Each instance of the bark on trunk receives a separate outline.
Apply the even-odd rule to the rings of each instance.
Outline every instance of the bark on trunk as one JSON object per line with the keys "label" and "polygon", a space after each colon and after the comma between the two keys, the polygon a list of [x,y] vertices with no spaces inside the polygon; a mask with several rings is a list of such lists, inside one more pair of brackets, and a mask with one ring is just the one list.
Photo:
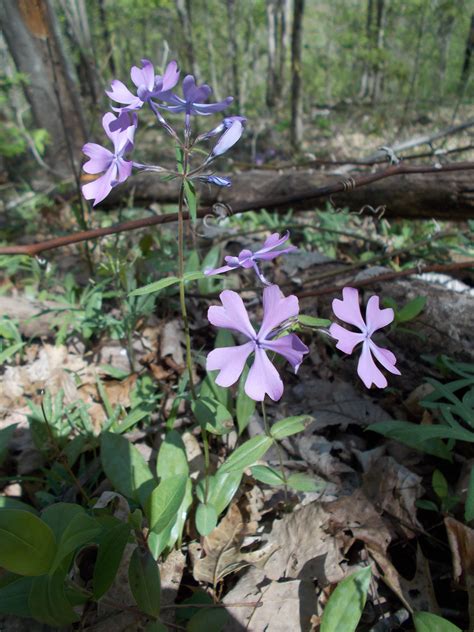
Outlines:
{"label": "bark on trunk", "polygon": [[294,0],[292,39],[292,58],[291,65],[292,73],[291,118],[291,143],[294,150],[300,145],[303,134],[302,111],[301,91],[302,75],[302,48],[303,30],[304,0]]}
{"label": "bark on trunk", "polygon": [[471,19],[470,28],[466,44],[463,63],[460,80],[460,85],[459,92],[462,94],[464,91],[469,76],[470,70],[472,52],[474,49],[474,14],[472,14]]}
{"label": "bark on trunk", "polygon": [[186,52],[185,56],[188,66],[187,73],[194,75],[197,81],[199,76],[199,72],[196,60],[193,42],[191,12],[191,5],[189,0],[176,0],[176,7],[178,14],[178,16],[182,26],[182,34]]}
{"label": "bark on trunk", "polygon": [[[386,217],[435,218],[447,220],[464,220],[474,217],[474,188],[471,171],[455,171],[424,174],[398,175],[356,189],[333,195],[332,199],[337,208],[373,215],[375,210],[379,217],[383,210]],[[310,199],[311,190],[342,180],[340,176],[307,170],[284,173],[256,170],[232,175],[232,188],[220,190],[206,186],[201,189],[200,201],[202,206],[210,206],[217,202],[227,204],[237,212],[239,207],[272,208],[272,201],[290,198],[305,197],[299,202],[292,201],[278,208],[310,209],[326,207],[327,198]],[[178,191],[176,182],[164,182],[147,174],[139,174],[114,190],[104,204],[112,206],[129,196],[133,187],[135,201],[165,203],[176,202]]]}
{"label": "bark on trunk", "polygon": [[229,33],[229,50],[231,62],[232,74],[232,95],[234,98],[234,103],[236,108],[240,113],[241,103],[240,76],[239,52],[237,40],[236,11],[235,0],[227,0],[228,31]]}
{"label": "bark on trunk", "polygon": [[72,78],[69,73],[62,49],[55,18],[48,0],[0,0],[0,24],[11,54],[19,71],[28,75],[28,81],[24,89],[37,126],[47,130],[51,140],[47,156],[47,162],[58,176],[63,177],[78,173],[81,160],[81,148],[85,140],[85,129],[80,106]]}

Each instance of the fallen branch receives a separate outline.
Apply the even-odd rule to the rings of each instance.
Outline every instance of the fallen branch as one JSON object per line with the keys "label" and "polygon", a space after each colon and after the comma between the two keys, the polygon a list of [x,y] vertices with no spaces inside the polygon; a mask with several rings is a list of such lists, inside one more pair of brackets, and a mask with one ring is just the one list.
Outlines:
{"label": "fallen branch", "polygon": [[474,269],[474,260],[450,263],[448,264],[432,264],[422,265],[398,271],[389,272],[364,279],[348,281],[342,284],[324,287],[318,289],[305,291],[297,294],[298,298],[302,298],[320,296],[328,294],[338,293],[345,287],[349,286],[357,288],[368,286],[379,283],[389,281],[408,276],[417,275],[430,272],[437,272],[442,273],[455,271],[470,268]]}
{"label": "fallen branch", "polygon": [[[470,170],[474,170],[474,162],[462,162],[442,166],[418,165],[411,165],[402,164],[391,166],[386,169],[352,178],[337,181],[327,185],[287,195],[250,201],[245,201],[227,206],[230,214],[234,214],[257,210],[262,208],[278,210],[300,205],[306,202],[328,197],[338,193],[350,193],[354,190],[384,179],[395,176],[417,174],[434,174]],[[177,213],[172,213],[133,220],[105,228],[98,228],[75,233],[33,244],[0,247],[0,254],[22,254],[30,256],[35,256],[43,252],[72,244],[95,239],[105,236],[157,225],[176,222],[178,218]],[[219,216],[222,212],[222,203],[216,209],[216,205],[198,210],[197,215],[199,219],[210,215]],[[184,218],[189,221],[189,214],[184,212]]]}

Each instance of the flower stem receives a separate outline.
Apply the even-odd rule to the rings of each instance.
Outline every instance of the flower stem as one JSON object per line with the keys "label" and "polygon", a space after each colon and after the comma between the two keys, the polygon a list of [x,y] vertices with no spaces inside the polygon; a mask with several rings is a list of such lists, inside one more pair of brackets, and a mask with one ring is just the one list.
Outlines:
{"label": "flower stem", "polygon": [[273,439],[277,452],[280,466],[280,470],[281,476],[284,482],[284,497],[285,505],[288,506],[288,490],[286,473],[284,468],[281,447],[278,442],[279,441],[274,440],[271,434],[266,412],[266,409],[264,401],[261,401],[261,406],[264,425],[266,435]]}

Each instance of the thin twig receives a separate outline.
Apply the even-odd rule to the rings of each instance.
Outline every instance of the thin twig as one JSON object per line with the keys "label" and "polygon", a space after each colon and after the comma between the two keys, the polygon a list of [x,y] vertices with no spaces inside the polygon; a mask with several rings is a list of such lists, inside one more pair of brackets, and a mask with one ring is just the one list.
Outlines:
{"label": "thin twig", "polygon": [[[46,251],[72,244],[99,238],[103,236],[134,230],[150,226],[174,222],[178,221],[178,213],[173,213],[129,221],[110,227],[82,231],[37,243],[26,245],[14,245],[0,248],[0,254],[22,254],[30,256],[34,256]],[[232,214],[254,211],[261,208],[278,210],[304,201],[328,197],[336,193],[349,191],[347,181],[341,180],[328,185],[289,195],[262,200],[257,200],[235,204],[231,210]],[[357,178],[351,178],[350,190],[361,187],[392,176],[418,174],[422,173],[431,174],[437,173],[468,170],[474,170],[474,162],[463,162],[440,166],[398,164],[373,173],[363,175]],[[196,214],[199,219],[216,212],[212,207],[199,209]],[[183,212],[183,220],[189,220],[189,212]]]}

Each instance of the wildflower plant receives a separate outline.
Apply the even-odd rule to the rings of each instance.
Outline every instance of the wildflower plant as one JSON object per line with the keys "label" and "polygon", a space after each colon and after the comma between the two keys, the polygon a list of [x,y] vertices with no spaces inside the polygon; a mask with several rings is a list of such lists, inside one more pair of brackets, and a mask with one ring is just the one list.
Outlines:
{"label": "wildflower plant", "polygon": [[[317,328],[321,322],[301,314],[297,295],[285,296],[279,287],[264,276],[260,266],[297,250],[288,243],[290,234],[271,233],[257,250],[243,249],[237,256],[225,255],[225,265],[197,272],[186,272],[184,220],[197,221],[196,181],[223,187],[231,186],[231,179],[214,173],[213,163],[240,141],[248,121],[242,116],[226,116],[204,133],[194,135],[194,117],[216,117],[232,103],[232,97],[210,103],[211,87],[197,84],[193,76],[186,76],[177,90],[180,73],[177,62],[170,62],[161,76],[147,59],[131,69],[132,89],[116,79],[106,93],[114,104],[101,121],[114,150],[91,142],[84,145],[84,172],[97,178],[82,185],[83,196],[96,206],[135,171],[145,171],[179,182],[177,222],[177,273],[130,292],[129,298],[156,294],[165,288],[177,284],[186,346],[186,373],[179,384],[177,401],[185,399],[201,432],[204,451],[205,471],[201,481],[192,479],[183,439],[174,427],[178,410],[175,404],[166,422],[166,431],[157,456],[155,473],[135,447],[122,435],[155,407],[156,399],[144,401],[121,422],[111,406],[108,423],[97,437],[91,424],[84,425],[84,436],[73,439],[82,442],[77,451],[63,452],[51,427],[52,416],[47,410],[37,411],[38,420],[46,425],[51,446],[67,465],[69,475],[85,501],[86,509],[69,503],[55,503],[36,516],[16,506],[0,510],[0,529],[9,536],[0,543],[0,565],[10,573],[8,586],[15,591],[15,604],[22,599],[29,604],[28,614],[58,628],[79,620],[73,605],[102,598],[112,583],[127,543],[132,539],[136,547],[129,564],[129,583],[139,609],[159,628],[159,598],[150,601],[150,595],[159,594],[160,580],[155,561],[181,543],[186,522],[194,503],[195,528],[202,537],[209,534],[238,491],[244,472],[250,468],[255,478],[269,484],[305,491],[315,491],[314,480],[302,473],[287,475],[278,445],[281,440],[304,430],[311,417],[305,414],[269,422],[264,400],[280,401],[284,392],[284,372],[288,364],[296,372],[311,350],[298,334],[304,327]],[[262,316],[259,326],[253,323],[242,298],[236,291],[224,290],[219,297],[220,303],[209,306],[208,322],[229,337],[206,355],[206,375],[198,389],[186,300],[186,284],[237,270],[252,271],[261,287]],[[365,321],[361,317],[357,289],[344,288],[342,301],[336,299],[332,306],[337,317],[360,331],[352,332],[335,323],[325,332],[337,342],[337,348],[349,355],[360,342],[363,347],[357,371],[366,386],[386,387],[387,381],[374,359],[390,373],[399,374],[393,353],[373,343],[372,335],[393,320],[393,309],[380,309],[378,296],[368,301]],[[86,440],[95,448],[99,446],[103,471],[116,491],[127,499],[129,512],[121,521],[110,512],[107,520],[103,519],[111,499],[94,501],[71,470]],[[144,110],[149,107],[159,125],[171,138],[177,157],[175,168],[145,164],[132,160],[136,131]],[[241,443],[218,467],[211,467],[209,434],[214,435],[213,443],[234,429],[233,418],[237,417],[239,436],[244,432],[258,402],[261,407],[264,432]],[[69,570],[79,548],[93,544],[98,549],[91,591],[72,585]],[[280,470],[259,463],[271,446],[278,448]],[[47,610],[41,595],[53,593],[61,600],[61,609]],[[26,538],[38,552],[36,557],[17,543]]]}

